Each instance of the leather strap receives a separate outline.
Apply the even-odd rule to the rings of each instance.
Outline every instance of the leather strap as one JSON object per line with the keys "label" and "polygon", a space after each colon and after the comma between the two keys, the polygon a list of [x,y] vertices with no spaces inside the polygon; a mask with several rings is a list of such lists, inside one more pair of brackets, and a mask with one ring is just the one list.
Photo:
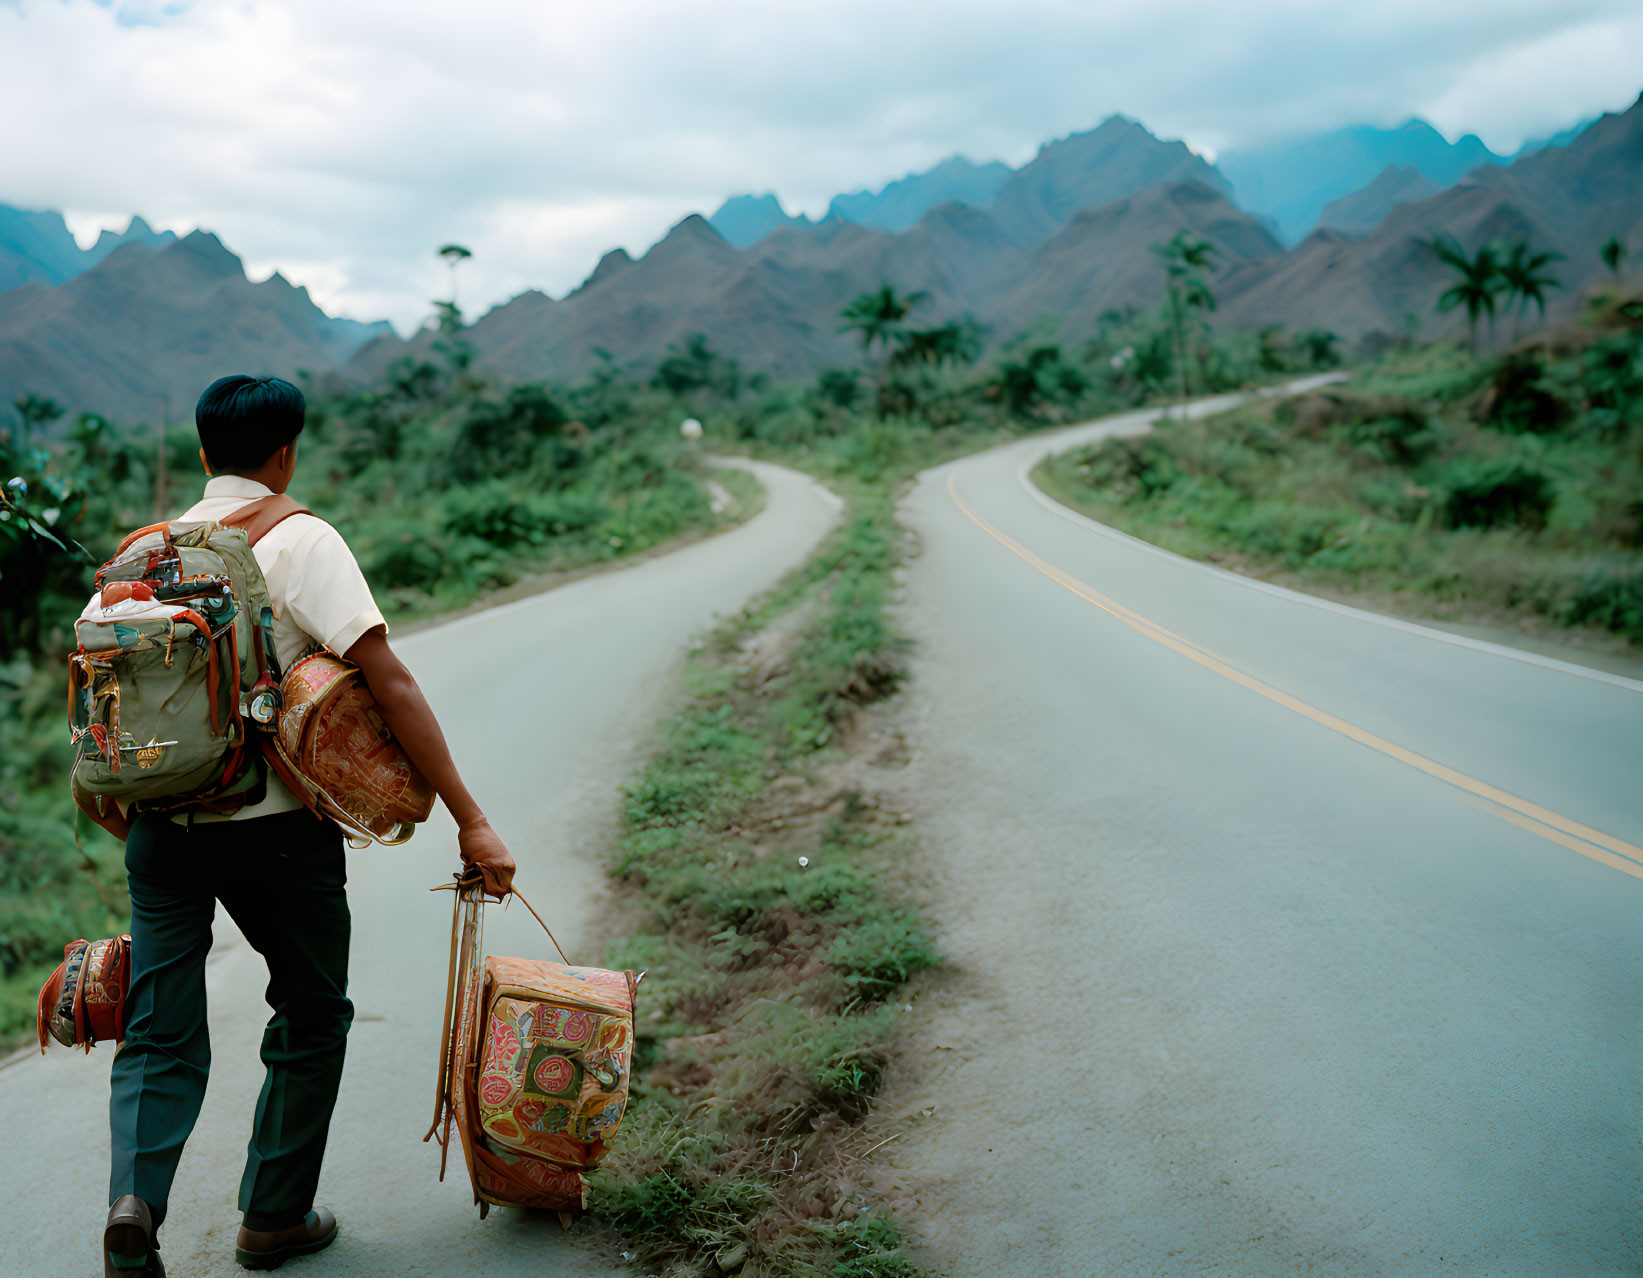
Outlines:
{"label": "leather strap", "polygon": [[541,917],[517,889],[512,889],[511,895],[517,897],[539,924],[550,939],[564,964],[568,967],[572,965],[556,938]]}
{"label": "leather strap", "polygon": [[286,519],[296,514],[312,514],[310,510],[288,495],[282,493],[251,501],[220,522],[223,526],[244,528],[249,544],[254,547],[261,538]]}

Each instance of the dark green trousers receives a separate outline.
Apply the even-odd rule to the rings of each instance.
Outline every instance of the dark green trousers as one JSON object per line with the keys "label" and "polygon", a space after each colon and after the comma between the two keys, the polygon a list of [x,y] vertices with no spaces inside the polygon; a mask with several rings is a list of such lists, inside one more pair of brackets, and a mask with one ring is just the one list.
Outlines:
{"label": "dark green trousers", "polygon": [[350,926],[342,835],[336,826],[299,811],[241,821],[181,825],[161,816],[138,817],[126,843],[126,863],[132,906],[132,970],[126,1038],[112,1065],[110,1202],[129,1192],[147,1201],[157,1223],[163,1219],[175,1169],[203,1102],[210,1064],[205,975],[216,901],[221,902],[269,968],[266,999],[273,1011],[260,1047],[265,1070],[238,1201],[248,1228],[273,1231],[298,1222],[312,1206],[354,1010],[346,994]]}

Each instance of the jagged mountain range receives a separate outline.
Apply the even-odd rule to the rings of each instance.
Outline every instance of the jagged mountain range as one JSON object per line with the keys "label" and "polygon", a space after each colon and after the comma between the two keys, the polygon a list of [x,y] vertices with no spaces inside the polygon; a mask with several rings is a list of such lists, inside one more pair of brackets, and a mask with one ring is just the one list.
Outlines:
{"label": "jagged mountain range", "polygon": [[[997,343],[1029,329],[1047,340],[1077,342],[1091,334],[1102,312],[1157,304],[1163,274],[1150,246],[1188,229],[1214,243],[1221,259],[1213,279],[1219,327],[1254,328],[1270,323],[1332,329],[1349,340],[1401,332],[1412,312],[1433,332],[1459,332],[1463,318],[1431,314],[1447,275],[1425,243],[1446,230],[1471,245],[1496,236],[1521,237],[1565,255],[1551,309],[1571,306],[1579,286],[1602,270],[1595,247],[1611,234],[1643,247],[1643,108],[1602,118],[1565,145],[1534,152],[1506,165],[1488,161],[1441,189],[1410,165],[1384,173],[1361,192],[1328,205],[1334,216],[1368,233],[1321,227],[1288,249],[1266,220],[1240,207],[1225,175],[1179,143],[1161,142],[1135,122],[1116,116],[1090,132],[1052,143],[1003,183],[985,206],[948,201],[931,208],[909,229],[892,235],[832,215],[819,223],[787,222],[743,247],[730,243],[700,216],[685,219],[643,257],[610,253],[581,287],[560,300],[529,292],[486,315],[470,332],[481,356],[505,377],[569,377],[588,372],[603,356],[643,352],[652,356],[700,331],[717,348],[779,378],[809,377],[823,366],[852,364],[860,353],[838,329],[838,311],[853,295],[882,281],[930,295],[917,317],[933,322],[968,312],[988,324]],[[370,343],[348,365],[360,377],[375,376],[396,358],[428,355],[430,337]]]}
{"label": "jagged mountain range", "polygon": [[41,264],[82,267],[54,288],[39,277],[0,295],[0,392],[6,404],[23,391],[49,396],[64,407],[97,412],[122,421],[186,418],[202,387],[231,370],[293,375],[299,370],[323,371],[339,365],[366,341],[393,332],[387,324],[369,325],[326,315],[302,289],[278,274],[255,284],[247,279],[242,262],[212,234],[131,236],[129,231],[90,267],[61,256]]}
{"label": "jagged mountain range", "polygon": [[1643,100],[1642,96],[1626,112],[1602,116],[1565,145],[1530,152],[1508,165],[1484,164],[1429,198],[1395,206],[1366,237],[1321,228],[1259,271],[1240,266],[1221,280],[1221,321],[1239,328],[1280,321],[1296,327],[1324,326],[1351,337],[1373,331],[1394,332],[1412,316],[1430,331],[1458,332],[1465,323],[1458,311],[1440,322],[1432,314],[1433,301],[1449,277],[1426,246],[1433,237],[1447,232],[1469,247],[1495,240],[1520,240],[1564,255],[1553,269],[1562,286],[1548,300],[1548,313],[1567,314],[1577,306],[1581,288],[1606,273],[1596,250],[1611,235],[1637,250],[1643,247]]}
{"label": "jagged mountain range", "polygon": [[123,233],[104,229],[90,249],[81,249],[58,211],[29,211],[0,206],[0,293],[32,282],[53,287],[91,269],[123,245],[131,242],[159,248],[178,239],[173,231],[155,232],[141,216],[133,216]]}
{"label": "jagged mountain range", "polygon": [[[1504,165],[1537,150],[1568,144],[1594,121],[1588,119],[1549,137],[1529,142],[1511,157],[1499,156],[1471,133],[1452,142],[1418,117],[1392,129],[1360,126],[1276,141],[1256,149],[1229,152],[1216,161],[1217,180],[1230,184],[1237,204],[1265,219],[1285,243],[1295,243],[1317,225],[1339,225],[1322,217],[1327,206],[1380,182],[1377,196],[1352,208],[1358,222],[1377,198],[1383,215],[1396,202],[1409,202],[1418,196],[1387,202],[1388,173],[1414,172],[1431,185],[1431,192],[1452,184],[1481,163]],[[930,170],[898,179],[879,190],[834,196],[825,215],[892,232],[908,229],[926,212],[949,199],[986,208],[1016,171],[997,161],[982,166],[955,155]],[[731,196],[708,220],[733,246],[747,247],[780,226],[814,226],[808,216],[788,214],[775,194]],[[1092,138],[1098,130],[1063,141]],[[1042,151],[1061,146],[1050,142]]]}
{"label": "jagged mountain range", "polygon": [[[1253,172],[1285,201],[1300,189],[1283,165],[1267,160],[1216,164],[1122,116],[1046,145],[1019,170],[956,159],[878,190],[837,197],[822,221],[788,217],[773,196],[728,201],[710,221],[693,214],[638,259],[614,249],[576,290],[558,300],[531,290],[488,312],[469,332],[484,362],[503,378],[577,377],[607,358],[643,365],[698,331],[749,368],[792,379],[859,360],[859,350],[838,329],[838,311],[852,296],[883,281],[930,294],[916,317],[928,323],[970,312],[988,325],[996,344],[1029,330],[1047,340],[1080,341],[1104,311],[1156,305],[1162,277],[1150,246],[1186,228],[1218,246],[1219,327],[1325,326],[1350,339],[1402,329],[1410,312],[1429,318],[1444,275],[1423,242],[1443,230],[1469,243],[1504,233],[1565,253],[1563,303],[1598,269],[1595,244],[1612,233],[1643,249],[1643,109],[1636,105],[1509,162],[1491,153],[1456,181],[1450,171],[1478,150],[1464,139],[1443,153],[1423,125],[1313,141],[1318,228],[1288,248],[1276,220],[1243,198]],[[211,235],[159,236],[140,220],[82,252],[56,216],[0,211],[0,309],[0,403],[26,389],[117,417],[147,419],[170,401],[174,415],[209,378],[230,367],[284,373],[340,367],[345,378],[371,378],[402,356],[429,356],[433,338],[332,319],[280,276],[252,285],[238,260]],[[1328,157],[1345,155],[1362,170],[1390,154],[1395,161],[1329,200]],[[1397,159],[1398,138],[1427,166]]]}
{"label": "jagged mountain range", "polygon": [[[834,196],[822,221],[845,221],[894,234],[911,228],[933,207],[951,201],[980,206],[988,204],[1014,171],[998,160],[981,166],[957,154],[926,171],[901,178],[876,191],[862,190]],[[808,216],[788,214],[775,194],[730,196],[708,220],[715,230],[734,247],[748,247],[778,228],[788,226],[806,228],[816,225]]]}

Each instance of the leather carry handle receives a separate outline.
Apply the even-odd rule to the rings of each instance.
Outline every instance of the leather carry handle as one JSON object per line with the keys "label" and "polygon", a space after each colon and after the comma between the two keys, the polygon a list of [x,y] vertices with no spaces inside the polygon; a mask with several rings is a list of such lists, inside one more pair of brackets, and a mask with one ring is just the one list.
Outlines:
{"label": "leather carry handle", "polygon": [[[453,890],[457,892],[459,899],[474,898],[482,906],[488,902],[483,893],[483,879],[477,867],[469,865],[454,875],[452,883],[439,885],[428,890],[433,891]],[[574,966],[571,962],[549,927],[530,903],[516,887],[511,887],[509,894],[519,900],[538,923],[553,944],[565,966]]]}
{"label": "leather carry handle", "polygon": [[518,898],[535,919],[545,932],[559,954],[562,961],[568,966],[573,966],[551,931],[538,913],[525,897],[516,889],[512,889],[511,894]]}

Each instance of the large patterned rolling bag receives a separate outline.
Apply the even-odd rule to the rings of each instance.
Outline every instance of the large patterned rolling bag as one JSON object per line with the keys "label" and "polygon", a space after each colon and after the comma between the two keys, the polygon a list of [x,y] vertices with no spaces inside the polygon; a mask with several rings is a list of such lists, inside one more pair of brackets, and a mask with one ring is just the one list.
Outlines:
{"label": "large patterned rolling bag", "polygon": [[452,1125],[457,1129],[482,1219],[492,1204],[558,1211],[565,1225],[585,1206],[586,1174],[598,1166],[622,1120],[628,1099],[635,995],[641,975],[532,959],[482,956],[484,899],[475,874],[456,882],[450,970],[436,1112],[428,1135],[443,1147],[440,1175],[443,1180]]}

